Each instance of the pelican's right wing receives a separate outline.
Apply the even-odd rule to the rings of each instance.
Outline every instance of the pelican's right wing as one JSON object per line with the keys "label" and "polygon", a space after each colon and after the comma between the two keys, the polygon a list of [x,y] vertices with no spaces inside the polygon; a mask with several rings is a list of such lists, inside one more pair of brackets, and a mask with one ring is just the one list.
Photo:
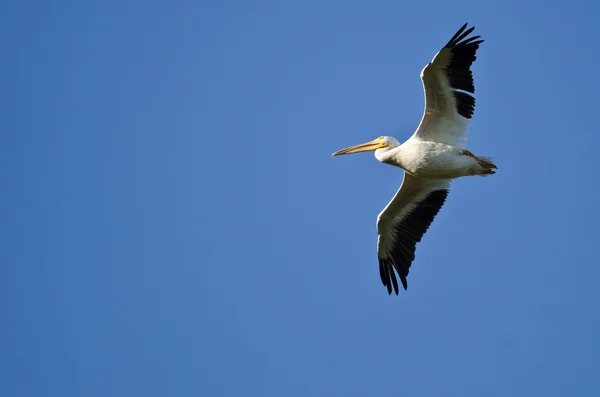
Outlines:
{"label": "pelican's right wing", "polygon": [[416,244],[420,241],[444,203],[449,191],[449,182],[444,180],[420,179],[405,173],[402,185],[392,200],[379,215],[377,220],[378,238],[378,254],[380,275],[383,285],[387,287],[388,293],[392,293],[392,285],[397,296],[398,292],[398,284],[394,269],[398,274],[405,290],[407,289],[407,278],[411,264],[415,257]]}
{"label": "pelican's right wing", "polygon": [[480,36],[466,37],[474,30],[474,26],[465,31],[466,23],[435,56],[432,61],[425,66],[421,73],[421,77],[425,95],[425,107],[422,119],[413,137],[447,144],[463,148],[466,146],[468,128],[475,109],[475,99],[473,95],[475,91],[473,77],[470,67],[476,59],[476,52],[482,40],[477,40]]}

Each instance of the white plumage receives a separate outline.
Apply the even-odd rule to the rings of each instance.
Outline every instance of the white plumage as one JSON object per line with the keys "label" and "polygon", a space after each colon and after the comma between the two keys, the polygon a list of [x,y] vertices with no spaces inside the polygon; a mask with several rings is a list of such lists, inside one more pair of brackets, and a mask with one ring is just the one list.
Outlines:
{"label": "white plumage", "polygon": [[475,106],[473,77],[470,67],[476,58],[476,51],[483,40],[478,40],[480,36],[466,37],[474,30],[473,26],[466,31],[466,23],[422,70],[421,75],[425,96],[425,110],[419,126],[413,135],[403,144],[391,137],[380,137],[372,141],[340,150],[333,156],[375,150],[375,157],[381,162],[402,168],[405,172],[403,184],[392,200],[379,215],[377,220],[379,269],[382,282],[391,295],[392,289],[398,294],[397,273],[405,290],[407,287],[407,276],[415,255],[416,244],[420,241],[447,198],[451,180],[465,176],[495,174],[496,165],[488,158],[475,156],[466,149],[467,134]]}

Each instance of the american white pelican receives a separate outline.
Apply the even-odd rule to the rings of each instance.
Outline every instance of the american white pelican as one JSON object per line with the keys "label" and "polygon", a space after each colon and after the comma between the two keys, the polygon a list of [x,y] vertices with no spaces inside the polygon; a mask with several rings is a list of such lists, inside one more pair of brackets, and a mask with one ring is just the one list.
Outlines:
{"label": "american white pelican", "polygon": [[379,215],[377,220],[379,269],[382,282],[390,295],[393,290],[398,294],[398,284],[394,269],[398,274],[405,291],[410,267],[415,257],[416,245],[424,235],[447,198],[451,180],[465,176],[494,174],[496,167],[490,158],[476,156],[466,149],[467,134],[475,106],[473,77],[470,67],[476,58],[476,51],[483,40],[477,40],[481,36],[467,37],[475,28],[466,29],[466,23],[458,31],[424,68],[421,73],[425,96],[425,107],[423,116],[417,129],[407,141],[401,144],[393,137],[383,136],[369,142],[346,148],[334,153],[333,156],[369,151],[375,151],[375,157],[381,162],[399,167],[405,171],[402,185],[392,200]]}

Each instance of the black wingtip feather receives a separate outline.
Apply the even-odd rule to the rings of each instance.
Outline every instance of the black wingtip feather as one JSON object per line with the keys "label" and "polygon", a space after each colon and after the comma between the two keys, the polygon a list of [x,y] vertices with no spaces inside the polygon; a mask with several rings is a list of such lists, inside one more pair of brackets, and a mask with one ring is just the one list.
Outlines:
{"label": "black wingtip feather", "polygon": [[389,295],[391,295],[393,289],[396,295],[398,295],[399,288],[398,287],[398,283],[390,259],[379,259],[380,269],[380,274],[381,280],[383,284],[387,289]]}
{"label": "black wingtip feather", "polygon": [[[482,36],[473,36],[463,41],[462,44],[467,44],[472,42],[481,37]],[[478,42],[473,44],[478,44],[484,41],[482,40],[478,41],[476,41]]]}
{"label": "black wingtip feather", "polygon": [[448,42],[446,45],[446,47],[450,47],[452,42],[454,42],[457,38],[464,30],[467,27],[468,23],[465,23],[454,35]]}
{"label": "black wingtip feather", "polygon": [[390,276],[388,272],[388,268],[383,261],[380,261],[380,274],[381,280],[384,286],[386,286],[388,291],[388,294],[391,295],[392,290],[392,286],[390,282]]}
{"label": "black wingtip feather", "polygon": [[406,276],[400,276],[403,287],[406,292],[407,289],[407,280]]}

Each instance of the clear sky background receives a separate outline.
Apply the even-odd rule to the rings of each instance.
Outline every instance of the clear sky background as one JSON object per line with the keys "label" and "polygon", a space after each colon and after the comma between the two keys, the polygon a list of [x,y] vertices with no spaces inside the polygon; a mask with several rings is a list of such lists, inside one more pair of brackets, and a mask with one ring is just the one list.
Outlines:
{"label": "clear sky background", "polygon": [[[61,1],[12,1],[0,5],[0,134],[1,205],[0,296],[0,395],[8,397],[227,396],[598,396],[600,392],[600,301],[598,131],[600,8],[594,1],[411,2],[403,1]],[[409,290],[391,298],[379,280],[376,248],[376,217],[401,184],[402,171],[379,163],[369,154],[331,158],[332,151],[386,134],[405,141],[418,125],[423,109],[420,70],[465,21],[484,37],[474,69],[478,101],[468,148],[476,154],[493,157],[500,169],[494,177],[456,180],[448,200],[420,245],[409,278]]]}

